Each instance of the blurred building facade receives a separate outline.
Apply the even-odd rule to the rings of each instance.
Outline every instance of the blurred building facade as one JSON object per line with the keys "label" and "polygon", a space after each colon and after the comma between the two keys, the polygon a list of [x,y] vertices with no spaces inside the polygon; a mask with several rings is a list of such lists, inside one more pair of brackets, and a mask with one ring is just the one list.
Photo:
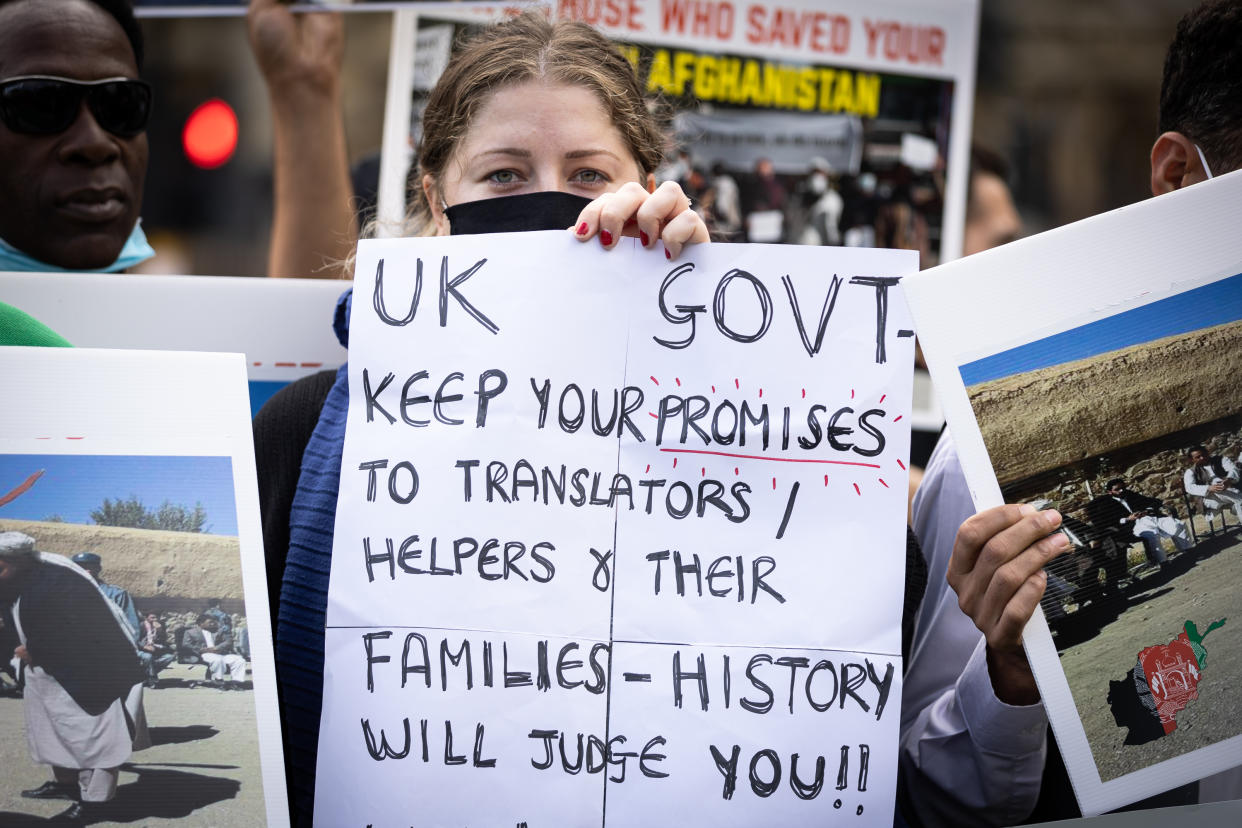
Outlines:
{"label": "blurred building facade", "polygon": [[1156,136],[1157,113],[1164,56],[1179,20],[1198,0],[1040,0],[982,0],[974,133],[976,140],[1002,153],[1013,165],[1013,192],[1029,232],[1038,232],[1149,197],[1149,153]]}

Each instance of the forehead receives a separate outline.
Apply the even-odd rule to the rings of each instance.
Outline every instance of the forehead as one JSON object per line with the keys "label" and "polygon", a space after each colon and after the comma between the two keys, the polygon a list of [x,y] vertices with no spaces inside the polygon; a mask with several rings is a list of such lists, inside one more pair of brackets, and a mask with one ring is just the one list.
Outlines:
{"label": "forehead", "polygon": [[0,5],[0,79],[21,75],[42,74],[89,80],[118,76],[137,77],[137,67],[132,48],[120,24],[109,14],[89,0],[19,0]]}
{"label": "forehead", "polygon": [[567,149],[605,148],[625,158],[633,157],[620,132],[612,122],[602,103],[593,92],[583,87],[537,81],[529,81],[504,87],[491,93],[476,113],[459,149],[464,154],[487,151],[492,148],[513,146]]}

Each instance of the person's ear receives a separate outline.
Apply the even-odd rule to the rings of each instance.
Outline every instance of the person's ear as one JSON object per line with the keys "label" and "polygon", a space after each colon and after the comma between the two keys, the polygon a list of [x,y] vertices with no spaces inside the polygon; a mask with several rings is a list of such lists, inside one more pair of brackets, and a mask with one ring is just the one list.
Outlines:
{"label": "person's ear", "polygon": [[649,193],[653,193],[656,188],[656,181],[654,173],[648,173],[646,177],[646,188]]}
{"label": "person's ear", "polygon": [[441,199],[434,177],[428,173],[423,176],[421,181],[423,192],[428,204],[436,229],[436,236],[446,236],[451,234],[449,222],[443,211]]}
{"label": "person's ear", "polygon": [[1181,133],[1170,131],[1162,134],[1157,138],[1151,151],[1151,190],[1153,195],[1161,195],[1207,179],[1207,175],[1193,141]]}

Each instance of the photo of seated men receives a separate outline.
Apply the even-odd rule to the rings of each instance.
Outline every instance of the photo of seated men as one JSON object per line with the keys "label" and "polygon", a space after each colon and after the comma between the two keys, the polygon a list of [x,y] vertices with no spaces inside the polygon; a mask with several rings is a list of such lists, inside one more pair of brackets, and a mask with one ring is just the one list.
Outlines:
{"label": "photo of seated men", "polygon": [[1202,444],[1191,448],[1188,453],[1191,466],[1184,473],[1184,487],[1187,494],[1198,499],[1206,514],[1211,515],[1232,508],[1242,526],[1242,490],[1239,486],[1239,472],[1235,463],[1225,456],[1214,455]]}
{"label": "photo of seated men", "polygon": [[208,666],[208,684],[224,690],[245,688],[247,662],[243,656],[235,652],[231,631],[222,627],[217,617],[206,612],[198,616],[196,625],[186,628],[180,645],[184,654],[195,656]]}
{"label": "photo of seated men", "polygon": [[1150,562],[1163,566],[1168,562],[1161,542],[1161,538],[1170,538],[1181,553],[1188,550],[1194,545],[1185,523],[1166,513],[1164,504],[1161,500],[1135,492],[1127,488],[1123,479],[1115,477],[1106,484],[1107,493],[1094,499],[1087,507],[1091,522],[1101,528],[1111,527],[1117,529],[1125,539],[1136,538],[1142,540]]}

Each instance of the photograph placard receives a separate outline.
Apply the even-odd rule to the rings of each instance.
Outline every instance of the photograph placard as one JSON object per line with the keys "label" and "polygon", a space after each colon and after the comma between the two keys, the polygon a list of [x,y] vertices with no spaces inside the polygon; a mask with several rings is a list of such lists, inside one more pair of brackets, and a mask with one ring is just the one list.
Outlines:
{"label": "photograph placard", "polygon": [[1242,731],[1233,712],[1242,702],[1242,602],[1234,585],[1242,575],[1242,495],[1237,457],[1242,450],[1242,412],[1233,383],[1242,364],[1242,247],[1237,241],[1242,175],[1234,173],[924,272],[903,284],[977,509],[1021,501],[1059,510],[1072,549],[1048,566],[1048,584],[1040,609],[1026,629],[1024,642],[1083,813],[1097,814],[1235,766],[1242,755]]}
{"label": "photograph placard", "polygon": [[0,414],[0,534],[0,742],[6,776],[0,787],[0,824],[43,825],[80,799],[88,809],[75,819],[97,825],[158,824],[272,826],[289,824],[244,361],[241,355],[12,347],[2,349],[11,403]]}

